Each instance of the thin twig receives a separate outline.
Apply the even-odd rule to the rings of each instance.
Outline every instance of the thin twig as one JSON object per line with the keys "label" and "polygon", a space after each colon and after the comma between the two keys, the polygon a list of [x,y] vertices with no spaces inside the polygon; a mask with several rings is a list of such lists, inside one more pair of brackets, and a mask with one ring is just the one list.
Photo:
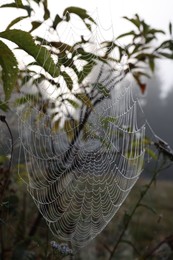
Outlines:
{"label": "thin twig", "polygon": [[2,203],[5,191],[9,184],[10,174],[12,164],[13,152],[14,142],[12,133],[10,128],[6,120],[6,117],[4,115],[0,115],[0,121],[4,123],[5,123],[10,135],[11,141],[11,146],[10,159],[7,171],[7,174],[2,188],[1,193],[0,206]]}
{"label": "thin twig", "polygon": [[159,160],[159,155],[158,157],[153,174],[153,175],[150,181],[143,192],[142,192],[140,197],[137,202],[130,214],[128,216],[127,220],[121,233],[120,234],[120,235],[115,245],[114,246],[109,258],[109,260],[113,259],[114,254],[120,242],[121,242],[124,235],[137,209],[141,203],[141,202],[145,196],[148,191],[155,180],[159,172],[158,166]]}

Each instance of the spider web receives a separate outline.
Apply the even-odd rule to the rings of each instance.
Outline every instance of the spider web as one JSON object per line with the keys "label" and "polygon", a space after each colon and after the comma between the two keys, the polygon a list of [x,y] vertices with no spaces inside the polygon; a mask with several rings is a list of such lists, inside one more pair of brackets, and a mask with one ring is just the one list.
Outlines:
{"label": "spider web", "polygon": [[[23,92],[28,102],[18,110],[21,153],[24,153],[28,175],[27,186],[30,194],[53,234],[63,241],[71,241],[72,245],[79,247],[85,246],[88,242],[100,233],[113,217],[120,207],[139,177],[143,169],[145,150],[144,144],[146,123],[141,110],[138,100],[133,97],[131,80],[125,77],[127,66],[123,60],[119,64],[114,61],[107,63],[100,61],[95,62],[92,71],[86,78],[81,74],[82,80],[80,84],[72,70],[61,67],[62,72],[66,72],[73,80],[73,88],[71,92],[61,76],[53,80],[55,84],[51,84],[50,76],[41,84],[38,77],[26,82]],[[100,43],[101,35],[97,26],[91,36],[92,45],[88,47],[91,51],[87,58],[93,62],[94,54],[100,52]],[[64,35],[67,42],[76,34],[73,25],[64,29]],[[81,71],[86,64],[79,60],[75,63],[77,70]],[[32,94],[26,95],[26,91],[32,81]],[[47,105],[48,113],[44,114],[42,108]],[[45,72],[39,70],[38,75]]]}

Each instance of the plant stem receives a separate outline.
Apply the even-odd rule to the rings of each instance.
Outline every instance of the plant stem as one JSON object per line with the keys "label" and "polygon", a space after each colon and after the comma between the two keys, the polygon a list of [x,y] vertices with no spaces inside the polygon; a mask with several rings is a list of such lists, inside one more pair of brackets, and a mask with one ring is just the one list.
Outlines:
{"label": "plant stem", "polygon": [[145,196],[148,191],[155,180],[159,172],[160,172],[158,168],[159,156],[158,157],[158,158],[156,162],[155,168],[153,172],[153,176],[152,177],[145,189],[141,194],[141,195],[138,200],[136,204],[131,212],[128,216],[127,220],[121,233],[120,234],[120,235],[116,243],[113,248],[113,250],[112,250],[109,258],[107,259],[110,260],[112,259],[115,252],[119,244],[120,243],[121,243],[123,237],[132,219],[132,218],[136,211],[139,206],[140,206],[141,202]]}

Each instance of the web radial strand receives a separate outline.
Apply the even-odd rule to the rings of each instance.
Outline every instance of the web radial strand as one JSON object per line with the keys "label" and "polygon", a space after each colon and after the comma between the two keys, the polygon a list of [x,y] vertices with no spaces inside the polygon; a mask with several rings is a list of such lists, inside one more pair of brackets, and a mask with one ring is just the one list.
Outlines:
{"label": "web radial strand", "polygon": [[[92,106],[88,106],[81,104],[76,114],[78,125],[68,129],[75,135],[72,136],[73,142],[69,140],[67,132],[65,132],[63,126],[58,133],[52,131],[50,121],[50,115],[48,114],[38,119],[39,110],[38,106],[32,107],[29,105],[32,100],[28,100],[28,105],[23,107],[19,116],[19,128],[22,147],[27,163],[28,179],[27,183],[29,191],[39,210],[47,222],[53,234],[64,241],[71,241],[72,245],[79,247],[85,246],[88,242],[101,232],[118,210],[129,193],[131,189],[139,177],[143,168],[145,149],[144,145],[145,131],[145,121],[138,120],[138,112],[140,109],[138,101],[133,98],[131,85],[128,80],[124,79],[124,71],[113,70],[110,66],[98,64],[96,70],[90,78],[88,82],[89,89],[88,92],[92,98]],[[87,121],[85,119],[87,113]],[[82,124],[86,124],[84,128]]]}

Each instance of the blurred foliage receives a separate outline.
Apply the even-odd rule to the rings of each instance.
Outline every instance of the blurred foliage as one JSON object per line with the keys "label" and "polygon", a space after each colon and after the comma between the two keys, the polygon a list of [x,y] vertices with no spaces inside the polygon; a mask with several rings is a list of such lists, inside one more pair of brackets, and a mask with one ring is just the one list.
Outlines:
{"label": "blurred foliage", "polygon": [[[70,22],[74,15],[78,16],[90,32],[96,24],[95,20],[82,8],[71,6],[65,9],[62,15],[57,14],[53,18],[48,7],[48,2],[45,0],[38,0],[26,1],[25,5],[22,0],[17,0],[9,4],[1,5],[0,8],[13,8],[16,10],[24,10],[27,14],[16,18],[10,22],[5,31],[0,31],[0,65],[2,69],[1,75],[1,79],[3,86],[3,94],[0,100],[0,108],[4,113],[13,107],[9,100],[15,92],[17,94],[28,81],[30,85],[35,85],[38,91],[36,95],[27,94],[15,100],[15,104],[18,106],[22,105],[32,100],[31,106],[37,106],[42,113],[46,114],[49,108],[55,108],[58,99],[60,109],[63,104],[69,103],[76,110],[85,107],[87,112],[93,109],[94,103],[89,91],[87,92],[83,82],[93,69],[97,62],[101,61],[108,64],[111,60],[120,63],[126,52],[129,68],[125,70],[125,74],[131,73],[135,79],[143,94],[146,89],[145,77],[151,77],[155,69],[156,60],[164,58],[173,59],[172,23],[169,23],[169,36],[167,37],[165,32],[159,29],[153,28],[148,24],[137,14],[133,18],[125,17],[123,18],[132,25],[134,29],[118,36],[115,41],[105,41],[99,44],[103,50],[102,55],[95,54],[86,50],[87,43],[90,43],[90,39],[86,39],[81,35],[81,40],[72,45],[57,40],[51,41],[38,37],[34,37],[34,32],[42,26],[43,22],[50,21],[49,29],[55,34],[61,24]],[[25,187],[18,176],[16,168],[10,169],[7,166],[7,158],[0,154],[0,188],[2,189],[8,175],[10,175],[10,181],[5,191],[5,195],[0,206],[0,259],[61,259],[64,253],[63,249],[67,247],[57,245],[53,247],[50,245],[51,235],[46,227],[43,228],[41,224],[34,236],[29,235],[36,217],[34,214],[35,210],[33,203],[25,192]],[[55,102],[48,100],[43,100],[42,94],[39,90],[39,84],[46,80],[58,89],[60,86],[56,79],[60,75],[66,83],[67,92],[60,94]],[[79,123],[73,118],[71,114],[67,113],[64,125],[64,129],[70,141],[75,139],[75,133],[73,130]],[[27,64],[25,69],[20,69],[18,58],[16,52],[16,48],[21,50],[28,54],[34,60]],[[163,162],[166,159],[172,160],[172,152],[168,146],[161,142],[154,145],[164,155]],[[30,17],[30,29],[26,31],[15,29],[15,25]],[[142,251],[143,242],[138,243],[137,235],[130,232],[133,237],[131,242],[133,249],[138,247]],[[77,82],[81,87],[77,94],[74,90],[74,81],[67,69],[71,69],[77,78]],[[90,87],[96,87],[99,93],[103,94],[103,97],[109,97],[109,92],[103,85]],[[124,48],[118,44],[116,40],[129,37],[129,43]],[[54,122],[53,129],[55,132],[59,131],[61,118],[60,117]],[[115,119],[108,117],[102,119],[103,127],[107,127],[108,123]],[[42,20],[36,19],[34,13],[36,6],[42,15]],[[167,38],[158,45],[157,38],[159,34],[164,34]],[[85,65],[79,70],[74,60],[83,61]],[[23,176],[26,174],[26,165],[19,165]],[[106,245],[102,249],[102,251],[107,250],[110,254],[115,251]],[[18,47],[14,48],[10,47],[4,39],[13,43]],[[149,230],[145,237],[146,243],[150,244]],[[141,203],[135,208],[141,207],[149,209],[149,206]],[[125,231],[127,231],[128,215],[125,215]],[[83,132],[84,136],[87,126],[83,120]],[[52,115],[52,119],[56,117],[58,112]],[[115,49],[118,53],[117,57],[114,56]],[[73,98],[68,98],[69,92]],[[111,241],[115,235],[111,234]],[[56,250],[61,247],[61,252]],[[155,159],[155,153],[151,156]],[[38,67],[41,72],[38,74]],[[132,244],[135,239],[135,246]],[[131,224],[136,226],[136,222]],[[96,247],[100,248],[99,243]],[[35,65],[37,69],[33,69]]]}

